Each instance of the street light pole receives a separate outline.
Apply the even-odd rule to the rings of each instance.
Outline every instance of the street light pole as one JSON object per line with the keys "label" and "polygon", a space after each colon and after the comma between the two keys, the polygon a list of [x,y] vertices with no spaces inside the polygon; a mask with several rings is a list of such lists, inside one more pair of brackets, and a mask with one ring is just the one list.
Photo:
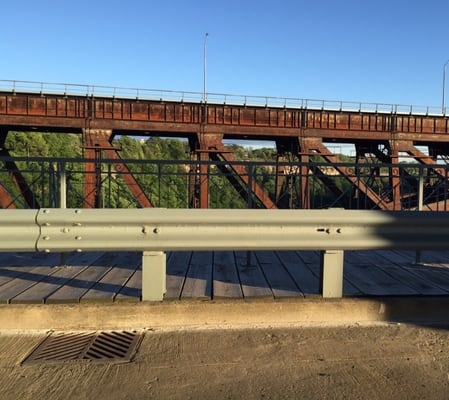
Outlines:
{"label": "street light pole", "polygon": [[204,71],[203,94],[203,101],[206,102],[207,102],[206,84],[207,64],[206,57],[207,59],[207,39],[209,34],[206,31],[204,42]]}
{"label": "street light pole", "polygon": [[447,60],[443,67],[443,87],[442,104],[442,114],[445,114],[445,96],[446,78],[446,69],[449,62],[449,60]]}

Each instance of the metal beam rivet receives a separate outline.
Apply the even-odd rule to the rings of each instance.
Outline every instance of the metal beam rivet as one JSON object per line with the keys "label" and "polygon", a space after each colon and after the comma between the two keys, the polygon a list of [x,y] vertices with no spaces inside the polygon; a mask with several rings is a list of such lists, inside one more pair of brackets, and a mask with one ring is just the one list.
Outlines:
{"label": "metal beam rivet", "polygon": [[44,235],[43,240],[50,240],[50,237],[49,236],[45,236]]}
{"label": "metal beam rivet", "polygon": [[160,232],[159,229],[160,228],[154,228],[153,231],[154,234],[158,234]]}
{"label": "metal beam rivet", "polygon": [[83,238],[81,236],[77,236],[76,235],[75,240],[80,240]]}

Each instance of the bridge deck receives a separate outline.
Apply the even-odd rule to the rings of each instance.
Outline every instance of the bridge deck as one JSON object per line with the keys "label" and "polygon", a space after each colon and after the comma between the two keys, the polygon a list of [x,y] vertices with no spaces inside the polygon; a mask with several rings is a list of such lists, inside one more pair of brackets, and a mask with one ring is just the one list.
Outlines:
{"label": "bridge deck", "polygon": [[[223,298],[265,298],[279,299],[289,297],[301,298],[319,296],[319,252],[264,252],[260,251],[249,254],[245,252],[180,252],[168,254],[166,300],[191,299],[209,300]],[[60,254],[54,254],[2,253],[0,257],[0,303],[48,303],[109,302],[138,302],[141,295],[141,253],[92,253],[68,254],[62,267]],[[415,265],[415,253],[400,251],[345,252],[344,296],[449,296],[449,252],[422,252],[423,265]]]}

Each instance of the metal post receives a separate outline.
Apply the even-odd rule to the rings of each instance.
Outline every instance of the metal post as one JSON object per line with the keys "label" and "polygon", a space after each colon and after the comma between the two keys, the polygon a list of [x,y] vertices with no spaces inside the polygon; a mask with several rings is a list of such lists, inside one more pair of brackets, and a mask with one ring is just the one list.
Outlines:
{"label": "metal post", "polygon": [[324,299],[325,298],[341,298],[343,294],[343,276],[344,254],[342,250],[325,250],[321,251],[320,268],[320,291]]}
{"label": "metal post", "polygon": [[[61,209],[65,209],[67,206],[67,195],[66,174],[66,167],[65,162],[60,162],[59,165],[59,169],[60,191],[60,201],[59,201]],[[62,266],[66,265],[66,254],[62,252],[61,254],[60,252],[60,265]]]}
{"label": "metal post", "polygon": [[446,77],[446,68],[449,62],[449,60],[447,60],[445,64],[443,66],[443,88],[442,93],[443,91],[442,98],[442,113],[444,116],[445,112],[445,95]]}
{"label": "metal post", "polygon": [[67,187],[66,178],[66,171],[65,162],[61,162],[60,164],[59,162],[59,169],[60,189],[60,208],[64,209],[65,208],[67,207],[67,195],[66,191]]}
{"label": "metal post", "polygon": [[[421,165],[419,169],[418,191],[418,211],[422,211],[423,207],[424,191],[424,169]],[[421,250],[417,250],[416,253],[415,261],[416,265],[421,263]]]}
{"label": "metal post", "polygon": [[162,301],[166,290],[166,256],[165,252],[159,251],[144,251],[142,257],[142,301]]}
{"label": "metal post", "polygon": [[206,79],[207,73],[207,68],[206,70],[207,64],[207,60],[206,62],[207,54],[207,39],[209,34],[206,31],[204,42],[204,66],[203,73],[204,71],[203,80],[203,101],[206,102],[207,102]]}

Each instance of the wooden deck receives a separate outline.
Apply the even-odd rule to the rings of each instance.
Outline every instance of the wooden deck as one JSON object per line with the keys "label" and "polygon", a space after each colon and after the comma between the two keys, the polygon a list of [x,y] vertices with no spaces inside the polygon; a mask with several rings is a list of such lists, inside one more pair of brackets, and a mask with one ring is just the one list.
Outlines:
{"label": "wooden deck", "polygon": [[[167,259],[167,290],[165,300],[201,299],[199,300],[258,298],[279,299],[289,297],[304,298],[319,295],[319,252],[273,252],[264,251],[252,252],[249,258],[247,252],[181,252],[169,253]],[[0,253],[0,304],[111,302],[139,302],[141,295],[141,253],[115,253],[76,253],[66,255],[65,263],[61,263],[61,254],[25,253]],[[423,252],[421,265],[415,265],[415,253],[402,251],[347,251],[345,255],[344,280],[344,296],[449,296],[449,252]]]}

